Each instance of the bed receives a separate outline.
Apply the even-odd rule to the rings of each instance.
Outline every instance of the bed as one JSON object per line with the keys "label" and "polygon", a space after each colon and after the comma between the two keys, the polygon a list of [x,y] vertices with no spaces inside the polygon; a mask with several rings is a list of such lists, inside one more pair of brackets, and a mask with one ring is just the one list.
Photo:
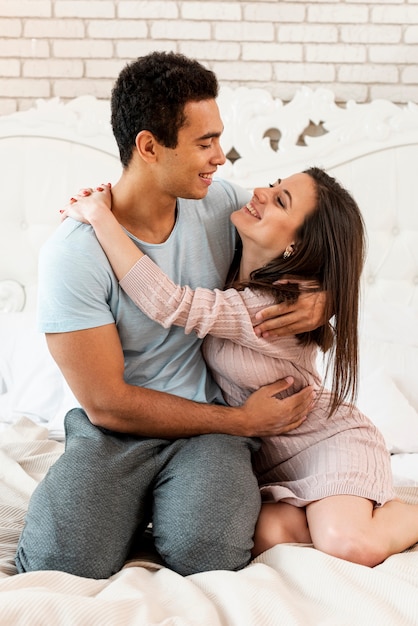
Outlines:
{"label": "bed", "polygon": [[[265,552],[240,572],[215,571],[182,577],[164,567],[144,553],[108,580],[92,580],[52,571],[16,574],[14,554],[30,495],[47,470],[63,451],[63,417],[76,402],[47,350],[44,337],[36,331],[37,258],[40,246],[59,223],[59,210],[79,187],[116,181],[121,170],[109,123],[109,103],[84,95],[67,103],[54,99],[38,102],[34,109],[0,117],[0,164],[2,175],[0,225],[0,623],[6,625],[64,625],[287,626],[371,626],[412,626],[418,624],[418,545],[372,569],[327,556],[308,545],[279,545]],[[418,108],[413,102],[401,107],[387,101],[337,104],[331,90],[301,88],[289,104],[273,98],[267,90],[223,87],[218,100],[225,127],[222,143],[228,159],[218,174],[251,189],[314,164],[324,167],[352,191],[363,211],[368,233],[368,254],[362,285],[360,349],[361,359],[359,405],[383,432],[391,457],[398,496],[418,504],[418,168]]]}

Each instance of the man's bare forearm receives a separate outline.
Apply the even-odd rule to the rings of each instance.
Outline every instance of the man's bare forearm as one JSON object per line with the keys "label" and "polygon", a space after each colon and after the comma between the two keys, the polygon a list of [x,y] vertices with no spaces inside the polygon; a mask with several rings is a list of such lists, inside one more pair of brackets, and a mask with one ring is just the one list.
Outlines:
{"label": "man's bare forearm", "polygon": [[298,425],[312,407],[313,390],[309,387],[282,400],[277,400],[276,395],[291,386],[293,379],[280,381],[262,388],[251,394],[241,408],[199,403],[174,395],[129,384],[124,379],[124,359],[115,325],[112,324],[83,331],[47,335],[48,346],[70,387],[93,424],[118,432],[148,437],[174,438],[216,433],[244,436],[267,436],[280,434]]}
{"label": "man's bare forearm", "polygon": [[240,408],[233,408],[221,405],[199,403],[173,395],[149,389],[126,385],[124,393],[109,402],[102,396],[97,403],[91,402],[86,404],[85,409],[90,419],[93,424],[113,431],[127,433],[138,436],[169,438],[179,438],[214,433],[221,433],[237,435],[248,435],[249,428],[245,423],[245,417]]}
{"label": "man's bare forearm", "polygon": [[279,381],[252,394],[244,405],[237,407],[230,407],[222,405],[199,403],[176,396],[153,390],[127,385],[123,395],[110,401],[102,397],[100,403],[92,404],[85,410],[93,424],[115,431],[139,436],[169,438],[187,437],[205,434],[218,433],[240,436],[270,436],[282,434],[298,426],[305,418],[312,406],[314,399],[313,388],[309,387],[283,400],[279,400],[274,396],[289,385],[284,381]]}

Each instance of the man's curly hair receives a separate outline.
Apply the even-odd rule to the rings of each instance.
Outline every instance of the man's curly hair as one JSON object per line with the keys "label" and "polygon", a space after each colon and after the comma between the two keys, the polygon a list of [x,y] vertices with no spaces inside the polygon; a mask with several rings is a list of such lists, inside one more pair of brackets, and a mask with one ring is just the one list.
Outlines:
{"label": "man's curly hair", "polygon": [[179,130],[185,122],[184,109],[186,103],[216,98],[218,94],[218,84],[215,74],[195,60],[173,52],[154,52],[129,63],[121,72],[113,88],[111,98],[111,121],[114,135],[119,148],[122,165],[127,167],[131,159],[137,134],[142,130],[148,130],[155,136],[158,142],[169,148],[176,148]]}

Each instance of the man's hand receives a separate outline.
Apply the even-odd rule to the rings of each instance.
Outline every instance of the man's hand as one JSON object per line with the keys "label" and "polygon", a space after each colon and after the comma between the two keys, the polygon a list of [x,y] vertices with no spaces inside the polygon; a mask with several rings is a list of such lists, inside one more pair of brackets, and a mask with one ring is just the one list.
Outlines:
{"label": "man's hand", "polygon": [[242,407],[245,412],[248,426],[247,436],[271,436],[284,434],[296,428],[305,420],[315,401],[315,393],[311,385],[294,394],[283,399],[278,399],[276,395],[293,385],[293,378],[289,377],[262,387],[251,395]]}
{"label": "man's hand", "polygon": [[282,303],[268,307],[260,311],[256,315],[256,326],[253,328],[256,334],[265,338],[271,336],[275,336],[279,337],[311,331],[325,324],[328,320],[326,317],[326,309],[327,299],[326,292],[322,291],[307,293],[301,293],[295,303]]}

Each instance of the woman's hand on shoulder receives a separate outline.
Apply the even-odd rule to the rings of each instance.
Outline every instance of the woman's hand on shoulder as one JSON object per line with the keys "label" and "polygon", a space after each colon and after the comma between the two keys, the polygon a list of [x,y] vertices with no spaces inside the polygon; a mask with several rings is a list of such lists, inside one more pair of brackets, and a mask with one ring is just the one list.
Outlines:
{"label": "woman's hand on shoulder", "polygon": [[111,211],[112,202],[111,187],[111,183],[101,185],[95,189],[91,188],[86,188],[80,189],[78,193],[71,198],[67,206],[60,210],[62,220],[70,217],[76,220],[84,223],[91,224],[94,219],[99,219],[103,212],[107,212]]}

